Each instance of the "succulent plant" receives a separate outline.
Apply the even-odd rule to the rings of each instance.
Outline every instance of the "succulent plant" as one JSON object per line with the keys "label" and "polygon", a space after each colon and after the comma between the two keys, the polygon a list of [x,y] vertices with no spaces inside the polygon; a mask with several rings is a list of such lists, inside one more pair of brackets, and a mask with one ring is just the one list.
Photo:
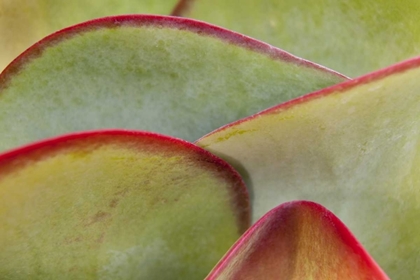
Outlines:
{"label": "succulent plant", "polygon": [[[0,31],[10,34],[17,19],[12,12],[34,6],[41,14],[33,13],[32,36],[25,38],[23,30],[10,44],[2,43],[4,61],[8,61],[16,46],[40,39],[10,63],[0,75],[0,196],[0,275],[5,279],[388,279],[416,279],[420,277],[420,227],[416,223],[420,216],[419,138],[420,126],[416,119],[420,109],[420,58],[413,58],[354,79],[280,49],[283,43],[287,50],[353,76],[366,73],[417,54],[418,28],[412,23],[419,18],[416,0],[399,5],[387,0],[365,5],[356,1],[322,1],[312,9],[301,1],[179,1],[111,2],[104,8],[39,0],[0,3],[6,17],[0,18]],[[105,17],[71,25],[91,17],[109,15],[113,12],[167,13],[172,15],[125,15]],[[242,32],[268,41],[276,47],[231,30]],[[222,27],[180,16],[192,17],[221,25]],[[397,26],[384,26],[384,22],[399,22]],[[388,49],[380,45],[392,39]],[[407,33],[395,34],[401,28],[406,28]],[[373,36],[382,25],[385,31]],[[38,37],[62,29],[42,39]]]}

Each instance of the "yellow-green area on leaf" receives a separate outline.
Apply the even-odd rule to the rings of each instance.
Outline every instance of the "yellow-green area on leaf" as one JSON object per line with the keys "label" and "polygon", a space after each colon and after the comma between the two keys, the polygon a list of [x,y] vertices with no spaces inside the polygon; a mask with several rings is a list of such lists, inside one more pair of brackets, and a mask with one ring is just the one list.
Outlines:
{"label": "yellow-green area on leaf", "polygon": [[70,135],[47,141],[0,155],[0,278],[7,279],[203,279],[222,256],[249,226],[249,207],[246,189],[237,173],[226,163],[194,145],[179,140],[143,132],[107,131]]}
{"label": "yellow-green area on leaf", "polygon": [[[298,199],[310,200],[320,203],[333,211],[350,229],[384,269],[392,279],[420,279],[419,261],[420,233],[420,187],[420,124],[418,117],[420,110],[420,57],[364,77],[335,86],[290,102],[225,127],[198,140],[197,144],[228,161],[241,171],[252,194],[253,220],[257,220],[269,210],[280,203]],[[253,131],[240,134],[235,131]]]}
{"label": "yellow-green area on leaf", "polygon": [[395,1],[391,0],[366,1],[360,0],[317,0],[309,2],[304,0],[189,0],[189,8],[182,11],[182,15],[202,20],[254,37],[299,56],[321,64],[351,76],[359,76],[420,54],[420,1],[416,0]]}
{"label": "yellow-green area on leaf", "polygon": [[342,75],[287,54],[270,46],[235,33],[199,22],[180,18],[138,15],[106,18],[86,23],[66,30],[41,41],[12,64],[0,75],[0,131],[8,131],[0,134],[0,151],[45,138],[71,132],[103,128],[115,128],[138,129],[162,133],[193,141],[221,126],[298,96],[346,80]]}

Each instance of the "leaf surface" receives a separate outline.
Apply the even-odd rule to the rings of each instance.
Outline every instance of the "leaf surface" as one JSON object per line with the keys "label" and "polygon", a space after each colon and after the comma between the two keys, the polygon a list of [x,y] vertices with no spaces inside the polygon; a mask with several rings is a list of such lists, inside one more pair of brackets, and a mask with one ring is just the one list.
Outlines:
{"label": "leaf surface", "polygon": [[120,128],[152,131],[192,141],[221,126],[297,96],[337,83],[346,79],[341,75],[290,55],[278,49],[244,36],[197,21],[172,17],[136,15],[104,18],[78,25],[54,34],[35,45],[14,61],[0,76],[0,131],[8,131],[0,134],[0,151],[42,139],[76,131],[109,128]]}
{"label": "leaf surface", "polygon": [[232,163],[240,171],[250,190],[253,207],[253,221],[257,220],[270,209],[281,203],[293,200],[309,200],[317,202],[332,210],[351,230],[385,270],[392,279],[420,279],[419,261],[420,225],[416,222],[420,217],[420,125],[418,118],[420,109],[420,58],[416,58],[366,76],[313,93],[272,108],[261,113],[226,126],[200,139],[197,144]]}
{"label": "leaf surface", "polygon": [[271,44],[304,58],[321,64],[353,77],[368,73],[393,64],[420,54],[420,1],[414,0],[399,1],[389,0],[367,1],[353,0],[318,0],[310,2],[303,0],[182,0],[175,12],[181,15],[206,21],[253,37]]}
{"label": "leaf surface", "polygon": [[228,164],[205,151],[187,142],[164,136],[142,132],[116,131],[98,131],[64,136],[31,145],[0,155],[0,276],[5,279],[203,279],[222,256],[249,226],[249,212],[248,195],[240,177]]}
{"label": "leaf surface", "polygon": [[311,279],[315,280],[334,279],[359,280],[388,280],[388,278],[341,221],[332,213],[320,205],[309,201],[295,201],[280,205],[265,215],[242,236],[213,270],[205,280],[239,279],[248,280],[258,279],[275,280],[304,280]]}
{"label": "leaf surface", "polygon": [[102,1],[94,0],[87,1],[83,0],[74,0],[70,1],[64,0],[6,0],[0,2],[0,38],[2,38],[0,45],[0,71],[2,71],[13,59],[30,46],[44,37],[52,33],[68,26],[96,18],[122,14],[132,14],[136,13],[147,14],[169,14],[177,0],[106,0]]}

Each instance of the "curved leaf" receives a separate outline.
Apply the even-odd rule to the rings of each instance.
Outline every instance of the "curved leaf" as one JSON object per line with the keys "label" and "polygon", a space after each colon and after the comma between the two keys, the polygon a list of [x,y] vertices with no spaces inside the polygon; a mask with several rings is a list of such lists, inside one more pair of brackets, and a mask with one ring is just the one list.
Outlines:
{"label": "curved leaf", "polygon": [[312,202],[304,201],[295,201],[283,204],[270,211],[246,232],[242,238],[236,243],[208,276],[206,280],[227,279],[232,280],[236,279],[247,280],[259,279],[270,280],[305,280],[309,279],[320,280],[330,279],[363,280],[385,280],[389,279],[340,220],[332,213],[320,205]]}
{"label": "curved leaf", "polygon": [[175,13],[213,23],[256,38],[277,46],[299,56],[332,68],[350,76],[359,76],[420,54],[420,1],[414,0],[399,1],[389,0],[367,1],[353,0],[318,0],[310,2],[303,0],[182,0]]}
{"label": "curved leaf", "polygon": [[65,136],[31,145],[0,155],[0,276],[5,279],[202,279],[247,227],[249,223],[249,208],[246,190],[238,174],[222,160],[187,142],[150,133],[121,131],[100,131]]}
{"label": "curved leaf", "polygon": [[355,234],[392,279],[420,279],[419,261],[420,235],[420,225],[416,222],[420,217],[420,124],[418,117],[420,110],[420,57],[374,73],[294,100],[220,129],[200,139],[197,144],[227,160],[241,171],[253,195],[253,216],[254,222],[273,207],[287,201],[301,199],[316,201],[332,210]]}
{"label": "curved leaf", "polygon": [[0,134],[0,151],[37,140],[70,132],[104,128],[122,128],[147,130],[171,135],[188,140],[195,140],[218,127],[294,97],[345,80],[341,75],[290,55],[278,49],[244,36],[200,22],[181,18],[139,15],[104,18],[72,27],[46,38],[28,50],[11,64],[0,76],[0,131],[8,131]]}
{"label": "curved leaf", "polygon": [[120,14],[148,13],[157,14],[169,14],[177,0],[107,0],[103,1],[93,0],[88,1],[82,0],[74,0],[70,1],[62,0],[8,0],[4,1],[0,1],[0,38],[2,38],[0,45],[0,72],[16,57],[28,47],[44,37],[62,28],[95,18]]}

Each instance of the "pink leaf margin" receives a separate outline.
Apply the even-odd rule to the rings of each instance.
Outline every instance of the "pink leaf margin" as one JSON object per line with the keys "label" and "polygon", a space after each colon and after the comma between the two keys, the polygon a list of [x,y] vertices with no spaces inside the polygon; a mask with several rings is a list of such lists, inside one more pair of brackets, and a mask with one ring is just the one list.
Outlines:
{"label": "pink leaf margin", "polygon": [[[238,240],[207,277],[206,280],[226,279],[245,279],[245,275],[246,271],[259,269],[257,262],[261,263],[274,260],[265,258],[264,250],[270,250],[275,247],[275,243],[285,242],[280,238],[284,235],[295,240],[286,240],[287,244],[286,247],[292,247],[292,250],[288,250],[277,252],[280,258],[275,260],[280,266],[284,252],[292,261],[297,257],[293,255],[295,251],[294,245],[299,243],[299,235],[293,232],[293,227],[286,227],[286,225],[293,224],[299,228],[299,223],[306,221],[295,212],[309,211],[323,226],[321,230],[325,229],[326,234],[332,233],[332,238],[336,239],[347,248],[352,256],[352,264],[357,263],[357,266],[363,274],[356,274],[344,279],[389,280],[389,278],[369,254],[345,225],[331,212],[321,205],[310,201],[293,201],[282,204],[271,210],[258,221]],[[272,276],[267,278],[267,274],[273,273],[265,270],[259,279],[291,279],[289,278],[283,278],[279,275]],[[286,275],[292,273],[300,268],[298,267],[290,267],[290,271],[285,271]],[[292,252],[292,256],[286,254]],[[318,260],[310,260],[315,263]]]}
{"label": "pink leaf margin", "polygon": [[213,154],[199,147],[184,140],[156,133],[145,131],[126,130],[116,129],[109,129],[107,130],[99,130],[79,132],[63,135],[43,140],[36,142],[4,152],[0,154],[0,178],[16,170],[31,164],[36,164],[36,162],[56,155],[67,150],[73,150],[90,151],[99,147],[107,145],[120,146],[133,150],[140,149],[149,149],[153,151],[159,147],[161,151],[169,154],[174,153],[178,154],[182,153],[192,159],[203,168],[208,170],[232,185],[228,188],[232,209],[237,218],[238,231],[240,235],[250,227],[251,220],[250,213],[250,204],[248,192],[242,179],[238,172],[226,162]]}
{"label": "pink leaf margin", "polygon": [[263,116],[266,115],[276,114],[280,112],[288,109],[329,95],[342,94],[354,88],[374,82],[391,76],[400,74],[420,67],[420,56],[418,56],[376,71],[354,79],[348,80],[338,84],[310,93],[304,95],[290,100],[274,106],[252,115],[225,125],[207,134],[194,142],[197,143],[209,136],[220,132],[227,129]]}
{"label": "pink leaf margin", "polygon": [[74,36],[87,32],[105,28],[111,29],[125,26],[140,27],[169,28],[188,31],[203,36],[209,36],[234,45],[268,56],[275,60],[280,60],[285,62],[320,71],[333,76],[347,79],[349,78],[337,72],[317,64],[295,56],[287,52],[255,39],[217,26],[200,21],[191,19],[172,16],[148,15],[133,14],[131,15],[122,15],[99,18],[69,27],[56,32],[46,37],[33,45],[11,62],[3,71],[0,75],[0,89],[6,88],[9,81],[14,74],[19,72],[28,62],[42,55],[44,50]]}

